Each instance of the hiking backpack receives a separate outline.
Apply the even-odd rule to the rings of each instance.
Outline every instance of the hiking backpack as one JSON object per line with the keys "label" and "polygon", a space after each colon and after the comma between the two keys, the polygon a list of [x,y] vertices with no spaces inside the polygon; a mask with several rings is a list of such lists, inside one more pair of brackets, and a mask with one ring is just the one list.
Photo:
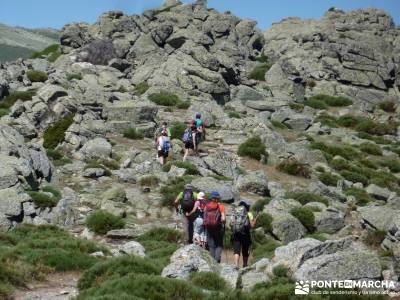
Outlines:
{"label": "hiking backpack", "polygon": [[193,190],[191,189],[185,189],[184,193],[183,194],[183,198],[181,202],[181,207],[184,212],[191,212],[193,208],[195,203],[194,199]]}
{"label": "hiking backpack", "polygon": [[200,205],[197,210],[197,217],[203,218],[204,217],[204,213],[205,207],[207,203],[206,200],[202,199],[204,200],[198,200],[200,203]]}
{"label": "hiking backpack", "polygon": [[231,221],[230,225],[233,233],[243,233],[247,229],[250,227],[250,221],[249,223],[248,213],[245,207],[243,206],[238,206],[234,211]]}
{"label": "hiking backpack", "polygon": [[219,205],[218,203],[210,201],[206,204],[203,217],[203,223],[206,229],[214,229],[219,227],[222,223],[221,219],[221,215]]}
{"label": "hiking backpack", "polygon": [[190,130],[186,130],[183,135],[182,140],[185,144],[186,143],[192,142],[192,131]]}
{"label": "hiking backpack", "polygon": [[170,142],[168,138],[163,138],[162,140],[161,149],[164,154],[168,154],[170,149]]}

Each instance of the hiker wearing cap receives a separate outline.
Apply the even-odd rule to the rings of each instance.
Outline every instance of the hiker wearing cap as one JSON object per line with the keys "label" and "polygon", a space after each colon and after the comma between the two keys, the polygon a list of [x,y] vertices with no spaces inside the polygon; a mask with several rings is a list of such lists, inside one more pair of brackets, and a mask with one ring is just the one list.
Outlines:
{"label": "hiker wearing cap", "polygon": [[192,214],[188,214],[193,210],[195,205],[195,201],[198,197],[198,193],[194,192],[194,187],[190,184],[186,184],[184,191],[179,193],[174,202],[174,206],[178,207],[182,215],[183,227],[185,235],[185,242],[192,245],[193,241],[194,222],[196,215]]}
{"label": "hiker wearing cap", "polygon": [[230,226],[232,231],[232,235],[231,239],[233,246],[234,250],[234,254],[235,264],[238,269],[240,257],[241,251],[243,256],[243,267],[246,267],[248,264],[248,260],[250,252],[250,247],[252,242],[251,237],[250,229],[255,226],[256,220],[253,215],[250,211],[250,205],[244,201],[240,201],[238,205],[235,209],[230,222]]}
{"label": "hiker wearing cap", "polygon": [[157,155],[158,159],[162,166],[163,165],[164,165],[169,154],[169,151],[171,147],[171,144],[170,139],[166,130],[164,130],[160,133],[162,134],[157,138]]}
{"label": "hiker wearing cap", "polygon": [[[197,132],[196,137],[197,141],[196,142],[197,147],[201,141],[205,140],[205,126],[200,113],[196,113],[195,118],[195,124]],[[196,150],[197,151],[199,149],[196,149]]]}
{"label": "hiker wearing cap", "polygon": [[204,248],[205,248],[206,242],[206,234],[203,222],[204,209],[206,204],[205,192],[199,192],[197,196],[197,200],[192,211],[186,214],[187,217],[194,215],[195,218],[194,223],[194,232],[193,237],[194,243]]}
{"label": "hiker wearing cap", "polygon": [[158,136],[159,138],[164,130],[171,141],[171,132],[169,127],[168,126],[167,122],[163,122],[159,128],[155,131],[154,137],[156,148],[157,146],[157,144]]}
{"label": "hiker wearing cap", "polygon": [[197,133],[197,129],[195,123],[196,122],[192,120],[188,122],[187,127],[183,135],[182,140],[184,144],[185,151],[184,154],[183,161],[185,161],[188,155],[190,150],[197,151],[197,141],[196,137]]}
{"label": "hiker wearing cap", "polygon": [[226,219],[225,208],[220,202],[219,204],[220,197],[219,193],[215,191],[211,193],[210,198],[205,207],[203,220],[207,235],[207,242],[209,249],[210,254],[219,264],[221,259],[221,254],[223,246],[224,232],[224,226]]}

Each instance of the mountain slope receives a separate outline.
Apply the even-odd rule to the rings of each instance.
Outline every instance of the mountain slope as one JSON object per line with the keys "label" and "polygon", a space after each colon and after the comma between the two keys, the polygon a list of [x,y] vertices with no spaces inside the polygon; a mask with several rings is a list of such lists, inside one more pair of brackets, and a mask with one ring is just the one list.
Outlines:
{"label": "mountain slope", "polygon": [[20,27],[10,27],[0,23],[0,62],[14,60],[20,57],[25,58],[29,57],[32,52],[41,50],[54,43],[58,43],[58,31],[53,29],[28,29]]}

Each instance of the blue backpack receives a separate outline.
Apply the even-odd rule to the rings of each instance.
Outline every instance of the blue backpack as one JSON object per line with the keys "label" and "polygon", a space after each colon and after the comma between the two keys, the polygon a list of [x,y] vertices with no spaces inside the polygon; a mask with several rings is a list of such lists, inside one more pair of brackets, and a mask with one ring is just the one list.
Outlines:
{"label": "blue backpack", "polygon": [[169,152],[170,148],[170,143],[169,139],[165,138],[164,138],[162,143],[161,148],[163,152],[164,154],[165,152],[165,154]]}
{"label": "blue backpack", "polygon": [[192,134],[191,130],[186,130],[183,135],[182,140],[185,143],[192,142],[193,140]]}

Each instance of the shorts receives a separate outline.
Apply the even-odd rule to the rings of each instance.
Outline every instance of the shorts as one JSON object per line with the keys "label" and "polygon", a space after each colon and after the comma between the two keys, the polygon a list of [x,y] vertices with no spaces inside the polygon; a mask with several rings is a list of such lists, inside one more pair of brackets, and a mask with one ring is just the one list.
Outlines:
{"label": "shorts", "polygon": [[167,158],[169,154],[167,151],[166,153],[161,150],[158,150],[158,157],[162,157]]}
{"label": "shorts", "polygon": [[194,233],[193,237],[195,241],[196,240],[202,242],[206,242],[206,232],[203,223],[203,219],[201,218],[196,218],[194,222]]}
{"label": "shorts", "polygon": [[241,251],[244,257],[249,257],[250,252],[251,240],[250,232],[246,232],[248,233],[237,233],[233,234],[232,238],[232,242],[234,250],[234,254],[236,254],[240,255]]}
{"label": "shorts", "polygon": [[192,142],[186,142],[185,145],[185,149],[194,149],[194,146]]}

